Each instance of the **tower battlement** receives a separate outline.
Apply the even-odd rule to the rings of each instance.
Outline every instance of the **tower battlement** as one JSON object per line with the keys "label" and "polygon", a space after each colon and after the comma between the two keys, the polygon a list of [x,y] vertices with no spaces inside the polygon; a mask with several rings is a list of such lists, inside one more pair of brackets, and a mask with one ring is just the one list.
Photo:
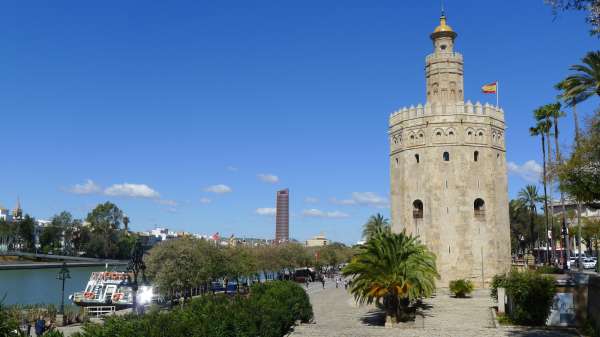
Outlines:
{"label": "tower battlement", "polygon": [[470,101],[464,102],[448,103],[444,104],[438,103],[426,103],[425,105],[419,104],[416,106],[404,107],[390,114],[390,119],[389,124],[392,126],[407,120],[428,116],[445,115],[470,115],[487,116],[502,122],[504,122],[504,112],[502,108],[492,105],[488,103],[482,104],[478,101],[474,104]]}

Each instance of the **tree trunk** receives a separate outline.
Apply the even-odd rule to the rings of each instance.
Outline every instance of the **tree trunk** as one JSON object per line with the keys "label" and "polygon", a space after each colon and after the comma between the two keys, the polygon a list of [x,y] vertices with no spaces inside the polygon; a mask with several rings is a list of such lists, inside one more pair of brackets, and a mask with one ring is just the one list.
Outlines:
{"label": "tree trunk", "polygon": [[[544,203],[545,225],[544,242],[547,242],[547,236],[549,224],[549,213],[548,206],[547,183],[547,173],[546,156],[545,137],[543,132],[541,132],[542,145],[543,159],[543,175],[544,197]],[[546,254],[548,252],[546,243]],[[548,256],[546,255],[546,263],[548,262],[547,259]]]}
{"label": "tree trunk", "polygon": [[[550,264],[549,256],[551,251],[549,246],[553,240],[552,234],[554,226],[554,217],[552,203],[553,205],[553,189],[554,175],[554,171],[552,163],[552,150],[550,134],[550,128],[546,131],[547,151],[548,183],[550,203],[548,210],[549,218],[549,224],[545,234],[547,243],[546,248],[546,253],[547,263]],[[549,117],[546,117],[548,122],[549,122]],[[547,237],[550,236],[550,238]]]}

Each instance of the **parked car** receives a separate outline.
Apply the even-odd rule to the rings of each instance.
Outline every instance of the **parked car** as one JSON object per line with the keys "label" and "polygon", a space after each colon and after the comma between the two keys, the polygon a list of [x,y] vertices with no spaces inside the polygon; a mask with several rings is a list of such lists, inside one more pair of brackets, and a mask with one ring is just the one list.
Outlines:
{"label": "parked car", "polygon": [[583,261],[583,265],[584,269],[594,269],[596,266],[597,261],[591,258],[585,258]]}

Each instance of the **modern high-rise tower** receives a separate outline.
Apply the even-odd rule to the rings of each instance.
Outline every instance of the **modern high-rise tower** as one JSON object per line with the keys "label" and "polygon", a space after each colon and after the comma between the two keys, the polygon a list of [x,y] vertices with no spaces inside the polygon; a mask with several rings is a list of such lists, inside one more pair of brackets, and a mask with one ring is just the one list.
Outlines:
{"label": "modern high-rise tower", "polygon": [[416,235],[436,254],[438,270],[441,276],[439,286],[447,286],[450,280],[462,278],[471,279],[478,285],[486,284],[496,274],[506,272],[510,266],[510,247],[507,180],[505,157],[505,133],[504,112],[500,107],[487,104],[464,102],[463,69],[463,56],[453,50],[457,35],[446,22],[446,17],[442,14],[439,25],[430,36],[433,42],[434,51],[425,59],[426,91],[426,104],[401,109],[391,114],[389,122],[391,193],[391,207],[393,230],[398,233],[403,230]]}
{"label": "modern high-rise tower", "polygon": [[281,243],[289,241],[289,189],[285,189],[283,190],[277,191],[276,204],[276,224],[275,243]]}

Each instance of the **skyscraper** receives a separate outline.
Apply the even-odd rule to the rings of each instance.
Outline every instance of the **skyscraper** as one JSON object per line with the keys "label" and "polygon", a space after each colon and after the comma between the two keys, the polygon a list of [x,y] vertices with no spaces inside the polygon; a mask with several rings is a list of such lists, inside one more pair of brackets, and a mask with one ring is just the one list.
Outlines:
{"label": "skyscraper", "polygon": [[276,228],[275,239],[276,243],[280,243],[289,241],[289,189],[285,189],[277,192],[276,203]]}

